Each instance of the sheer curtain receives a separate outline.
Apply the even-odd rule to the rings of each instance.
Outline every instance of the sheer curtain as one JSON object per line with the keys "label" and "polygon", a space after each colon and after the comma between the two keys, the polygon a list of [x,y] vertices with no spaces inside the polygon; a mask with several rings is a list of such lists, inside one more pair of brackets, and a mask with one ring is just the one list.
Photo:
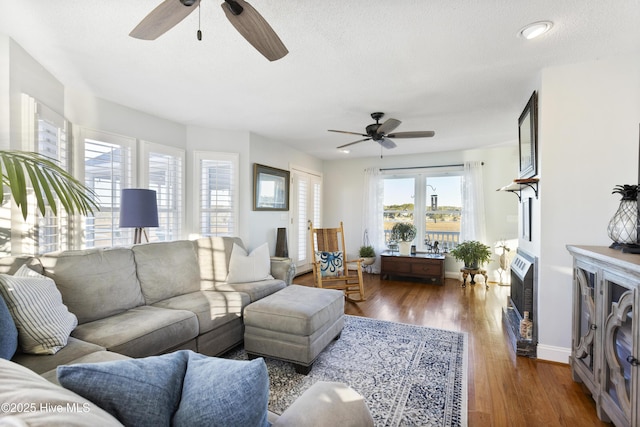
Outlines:
{"label": "sheer curtain", "polygon": [[377,256],[375,264],[372,265],[370,271],[376,274],[380,272],[380,255],[385,249],[383,225],[383,197],[384,189],[382,175],[379,169],[375,168],[365,169],[364,180],[363,203],[363,240],[362,244],[368,244],[374,247]]}
{"label": "sheer curtain", "polygon": [[484,196],[482,162],[478,161],[464,162],[464,168],[462,196],[462,208],[461,223],[460,242],[471,240],[479,241],[486,244],[486,234],[485,217]]}

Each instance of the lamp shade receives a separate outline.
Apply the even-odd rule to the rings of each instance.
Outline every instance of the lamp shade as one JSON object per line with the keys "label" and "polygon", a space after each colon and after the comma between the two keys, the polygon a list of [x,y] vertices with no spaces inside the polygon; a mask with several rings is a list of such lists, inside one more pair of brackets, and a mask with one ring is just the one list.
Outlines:
{"label": "lamp shade", "polygon": [[131,189],[123,189],[121,196],[120,223],[120,228],[134,228],[155,227],[159,227],[158,216],[156,191],[147,189]]}

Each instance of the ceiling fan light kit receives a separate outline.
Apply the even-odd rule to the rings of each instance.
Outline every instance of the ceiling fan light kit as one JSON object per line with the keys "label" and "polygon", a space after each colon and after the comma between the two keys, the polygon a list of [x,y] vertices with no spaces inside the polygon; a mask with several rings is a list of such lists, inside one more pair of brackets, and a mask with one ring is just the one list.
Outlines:
{"label": "ceiling fan light kit", "polygon": [[364,141],[372,140],[376,142],[382,147],[387,149],[391,149],[397,146],[391,138],[417,138],[434,137],[435,131],[414,131],[389,133],[396,129],[402,122],[396,119],[390,118],[381,123],[380,120],[385,114],[381,112],[375,112],[370,115],[376,122],[365,127],[366,133],[362,133],[337,130],[328,130],[334,132],[361,136],[366,137],[337,147],[338,150],[344,153],[351,152],[345,148]]}
{"label": "ceiling fan light kit", "polygon": [[[250,4],[243,0],[226,0],[221,6],[227,18],[240,34],[257,50],[270,61],[274,61],[280,59],[288,54],[288,50],[279,37],[267,22]],[[200,0],[165,0],[148,14],[129,34],[132,37],[145,40],[154,40],[178,24],[200,5]],[[201,31],[198,30],[198,40],[201,40]]]}

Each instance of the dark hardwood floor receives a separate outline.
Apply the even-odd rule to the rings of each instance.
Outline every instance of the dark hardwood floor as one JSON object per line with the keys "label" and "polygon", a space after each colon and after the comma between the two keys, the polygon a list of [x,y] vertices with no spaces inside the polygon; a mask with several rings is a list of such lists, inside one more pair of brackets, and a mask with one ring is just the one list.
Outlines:
{"label": "dark hardwood floor", "polygon": [[[509,288],[491,282],[487,291],[484,285],[468,286],[462,289],[459,281],[447,278],[444,286],[428,284],[418,281],[380,280],[380,275],[365,274],[366,301],[358,303],[347,302],[345,310],[347,314],[438,328],[467,332],[469,345],[468,410],[469,426],[567,426],[576,427],[609,425],[598,420],[594,402],[582,386],[572,380],[569,365],[541,361],[524,357],[517,357],[508,343],[507,334],[502,322],[502,309],[507,303]],[[294,278],[294,283],[313,287],[313,275],[309,273]]]}

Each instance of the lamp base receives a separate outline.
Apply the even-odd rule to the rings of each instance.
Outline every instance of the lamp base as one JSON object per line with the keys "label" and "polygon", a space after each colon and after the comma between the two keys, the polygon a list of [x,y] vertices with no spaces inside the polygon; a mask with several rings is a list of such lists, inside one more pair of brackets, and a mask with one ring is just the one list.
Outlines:
{"label": "lamp base", "polygon": [[144,235],[146,242],[149,242],[149,238],[145,228],[137,227],[134,232],[134,244],[141,244],[142,242],[142,236]]}

